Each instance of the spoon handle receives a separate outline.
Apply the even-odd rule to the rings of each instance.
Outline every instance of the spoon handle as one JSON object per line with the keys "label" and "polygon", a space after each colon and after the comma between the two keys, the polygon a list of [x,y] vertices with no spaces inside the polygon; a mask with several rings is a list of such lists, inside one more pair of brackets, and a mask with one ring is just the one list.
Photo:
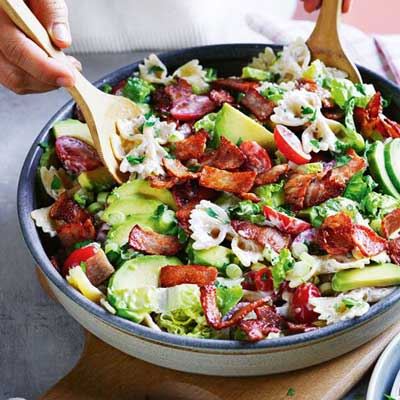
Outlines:
{"label": "spoon handle", "polygon": [[80,72],[70,64],[64,53],[53,45],[48,33],[40,22],[23,0],[0,0],[0,6],[14,23],[25,35],[31,39],[51,57],[69,65],[73,69],[75,77],[75,86],[71,88],[67,88],[74,99],[81,102],[85,95],[87,93],[94,89],[97,90],[90,82],[86,80]]}

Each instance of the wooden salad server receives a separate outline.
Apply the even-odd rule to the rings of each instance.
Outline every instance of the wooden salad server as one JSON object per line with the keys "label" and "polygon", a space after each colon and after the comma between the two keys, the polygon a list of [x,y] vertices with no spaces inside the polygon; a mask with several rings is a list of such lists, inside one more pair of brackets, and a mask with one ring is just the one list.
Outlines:
{"label": "wooden salad server", "polygon": [[[119,167],[119,162],[114,155],[111,144],[111,139],[112,135],[117,135],[116,120],[126,118],[133,118],[141,114],[139,107],[133,102],[125,97],[106,94],[94,86],[78,71],[74,69],[76,79],[75,86],[67,89],[82,111],[94,142],[97,151],[102,161],[117,182],[121,183],[127,180],[128,176],[120,172]],[[23,0],[0,0],[0,6],[23,33],[24,33],[38,45],[51,57],[59,60],[70,65],[69,61],[63,52],[54,47],[47,32],[25,3]]]}
{"label": "wooden salad server", "polygon": [[324,62],[327,66],[339,69],[347,73],[350,80],[355,83],[361,83],[362,79],[358,69],[346,54],[341,44],[338,28],[339,27],[343,0],[323,0],[319,15],[314,29],[307,41],[307,44],[310,50],[313,59],[319,59]]}

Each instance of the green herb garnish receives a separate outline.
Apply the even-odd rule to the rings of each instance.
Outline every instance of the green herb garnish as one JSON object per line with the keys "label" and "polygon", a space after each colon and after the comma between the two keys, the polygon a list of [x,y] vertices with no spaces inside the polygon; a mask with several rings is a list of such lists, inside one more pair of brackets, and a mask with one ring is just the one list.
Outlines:
{"label": "green herb garnish", "polygon": [[136,165],[140,164],[144,161],[145,157],[143,156],[134,156],[128,155],[126,158],[128,162],[132,165]]}
{"label": "green herb garnish", "polygon": [[62,182],[60,178],[56,175],[54,175],[51,184],[51,189],[54,190],[58,190],[62,188]]}

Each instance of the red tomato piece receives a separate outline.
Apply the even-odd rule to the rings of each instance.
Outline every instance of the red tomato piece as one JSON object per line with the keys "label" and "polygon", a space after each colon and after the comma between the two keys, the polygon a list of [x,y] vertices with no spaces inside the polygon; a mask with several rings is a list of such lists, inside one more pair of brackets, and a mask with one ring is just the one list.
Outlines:
{"label": "red tomato piece", "polygon": [[102,166],[102,163],[97,153],[93,147],[80,140],[73,137],[65,136],[57,138],[55,145],[56,154],[65,168],[69,171],[77,174],[86,171],[93,170]]}
{"label": "red tomato piece", "polygon": [[68,257],[65,261],[62,268],[62,273],[65,277],[67,275],[69,270],[74,267],[80,265],[81,262],[86,262],[90,258],[95,255],[98,251],[97,246],[93,245],[90,245],[74,250]]}
{"label": "red tomato piece", "polygon": [[296,235],[302,232],[311,228],[310,224],[304,221],[294,217],[289,216],[281,212],[277,211],[272,208],[268,206],[263,207],[264,214],[268,221],[275,227],[279,230],[286,233]]}
{"label": "red tomato piece", "polygon": [[289,160],[297,164],[304,164],[308,163],[311,159],[310,155],[304,152],[301,142],[297,136],[289,129],[282,125],[277,125],[274,130],[274,137],[276,145],[279,151]]}
{"label": "red tomato piece", "polygon": [[293,295],[292,300],[290,306],[290,313],[294,320],[298,323],[310,324],[318,319],[318,314],[314,312],[313,308],[310,303],[310,299],[314,297],[320,297],[321,295],[320,291],[314,284],[310,283],[305,283],[298,287],[297,287]]}
{"label": "red tomato piece", "polygon": [[251,271],[247,272],[244,276],[244,280],[242,284],[243,289],[254,291],[273,291],[273,283],[271,270],[268,268],[263,268],[256,271]]}

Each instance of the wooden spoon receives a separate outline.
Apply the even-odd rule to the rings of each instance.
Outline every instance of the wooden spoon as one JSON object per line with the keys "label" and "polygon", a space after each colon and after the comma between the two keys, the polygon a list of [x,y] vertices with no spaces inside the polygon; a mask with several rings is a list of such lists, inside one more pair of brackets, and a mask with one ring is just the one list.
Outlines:
{"label": "wooden spoon", "polygon": [[[78,71],[74,70],[76,78],[75,86],[67,89],[82,111],[94,142],[97,151],[104,164],[117,182],[121,183],[127,180],[128,176],[119,171],[119,163],[113,152],[111,144],[111,138],[117,136],[116,125],[116,121],[119,119],[136,117],[141,114],[139,107],[130,100],[121,96],[116,96],[105,93],[95,87]],[[69,61],[63,52],[53,46],[47,32],[25,3],[23,0],[0,0],[0,5],[10,18],[18,27],[18,28],[34,41],[51,57],[59,60],[70,65]]]}
{"label": "wooden spoon", "polygon": [[362,82],[361,75],[356,67],[346,54],[341,44],[338,30],[342,7],[342,0],[323,0],[320,12],[314,29],[307,42],[309,48],[313,59],[319,59],[324,62],[327,66],[339,69],[347,73],[350,80],[357,84]]}

